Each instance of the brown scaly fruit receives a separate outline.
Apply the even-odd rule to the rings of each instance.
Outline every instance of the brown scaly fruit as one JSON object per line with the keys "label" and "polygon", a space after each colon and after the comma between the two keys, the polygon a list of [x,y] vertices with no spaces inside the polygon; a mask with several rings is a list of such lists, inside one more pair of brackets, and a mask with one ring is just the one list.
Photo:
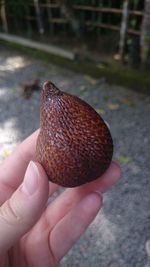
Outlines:
{"label": "brown scaly fruit", "polygon": [[98,113],[87,103],[75,96],[61,91],[50,81],[45,81],[42,92],[42,99],[40,115],[40,132],[37,141],[36,153],[37,159],[41,164],[45,170],[50,180],[51,181],[65,187],[75,187],[94,180],[103,174],[109,166],[112,158],[113,150],[113,142],[108,128]]}

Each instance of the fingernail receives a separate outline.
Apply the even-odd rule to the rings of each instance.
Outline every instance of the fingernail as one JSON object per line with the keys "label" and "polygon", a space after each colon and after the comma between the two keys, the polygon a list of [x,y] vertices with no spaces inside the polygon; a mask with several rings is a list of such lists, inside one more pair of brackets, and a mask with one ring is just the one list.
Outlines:
{"label": "fingernail", "polygon": [[21,187],[21,190],[26,194],[30,196],[34,194],[38,187],[38,170],[36,164],[32,161],[31,160],[27,168],[23,183]]}

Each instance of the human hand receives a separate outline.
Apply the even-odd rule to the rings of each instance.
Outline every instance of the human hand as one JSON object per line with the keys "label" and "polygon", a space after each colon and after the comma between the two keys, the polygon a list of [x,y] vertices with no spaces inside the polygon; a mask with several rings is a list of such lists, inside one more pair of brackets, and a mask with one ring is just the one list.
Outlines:
{"label": "human hand", "polygon": [[47,200],[59,188],[57,184],[49,183],[46,175],[41,165],[30,160],[35,160],[35,150],[38,131],[36,131],[22,143],[18,147],[11,156],[4,161],[0,167],[0,257],[0,267],[35,267],[51,267],[56,267],[62,258],[79,238],[95,217],[102,205],[102,193],[107,190],[119,180],[120,176],[120,167],[115,163],[111,163],[110,167],[101,178],[79,187],[67,189],[47,206]]}

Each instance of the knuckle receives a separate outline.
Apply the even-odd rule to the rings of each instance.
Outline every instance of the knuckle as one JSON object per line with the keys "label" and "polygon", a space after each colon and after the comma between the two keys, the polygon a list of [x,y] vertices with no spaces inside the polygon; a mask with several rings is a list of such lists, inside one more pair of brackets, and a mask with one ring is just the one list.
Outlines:
{"label": "knuckle", "polygon": [[9,200],[5,202],[0,209],[0,220],[1,220],[8,224],[9,225],[13,225],[15,224],[16,226],[16,223],[20,223],[23,219],[19,213],[17,209],[16,205],[14,205],[14,203]]}

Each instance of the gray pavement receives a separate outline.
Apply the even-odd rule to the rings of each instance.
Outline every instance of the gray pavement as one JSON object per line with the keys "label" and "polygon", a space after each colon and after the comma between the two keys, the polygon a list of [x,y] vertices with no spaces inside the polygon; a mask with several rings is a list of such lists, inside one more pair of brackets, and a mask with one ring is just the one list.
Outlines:
{"label": "gray pavement", "polygon": [[0,159],[1,161],[11,153],[15,146],[36,129],[39,125],[39,116],[40,96],[39,92],[34,92],[32,96],[28,101],[21,96],[21,88],[23,84],[35,78],[40,78],[41,83],[47,79],[51,79],[57,86],[66,91],[74,94],[85,100],[101,113],[103,118],[109,123],[113,138],[115,150],[113,159],[119,161],[122,167],[122,179],[117,185],[104,195],[104,205],[92,224],[66,257],[61,262],[61,267],[150,267],[150,263],[148,257],[146,247],[146,243],[150,238],[150,179],[149,175],[150,157],[150,97],[137,93],[121,87],[107,84],[104,79],[95,80],[87,76],[73,73],[69,71],[28,57],[15,52],[7,50],[0,46]]}

